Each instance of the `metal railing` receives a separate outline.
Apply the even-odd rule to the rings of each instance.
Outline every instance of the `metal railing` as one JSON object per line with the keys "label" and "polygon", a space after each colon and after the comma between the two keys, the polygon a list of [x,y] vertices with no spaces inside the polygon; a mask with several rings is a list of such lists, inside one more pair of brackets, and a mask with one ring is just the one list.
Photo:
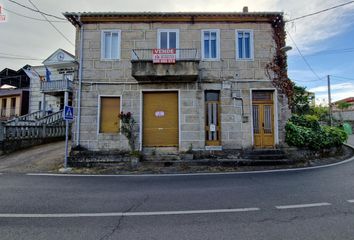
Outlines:
{"label": "metal railing", "polygon": [[40,86],[40,91],[45,92],[49,92],[66,91],[72,91],[73,83],[73,81],[69,80],[52,80],[50,81],[41,81]]}
{"label": "metal railing", "polygon": [[[193,61],[198,60],[200,59],[198,49],[194,48],[177,48],[176,51],[176,60],[179,61],[188,60]],[[136,61],[143,60],[152,61],[153,59],[152,55],[153,49],[132,49],[132,54],[131,59]]]}

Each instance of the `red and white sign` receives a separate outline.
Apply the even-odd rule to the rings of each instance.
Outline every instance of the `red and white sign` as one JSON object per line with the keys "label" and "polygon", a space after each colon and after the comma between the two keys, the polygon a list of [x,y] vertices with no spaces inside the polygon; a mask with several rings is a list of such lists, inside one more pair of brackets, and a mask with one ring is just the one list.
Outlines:
{"label": "red and white sign", "polygon": [[7,20],[6,16],[3,11],[4,9],[2,5],[0,3],[0,24],[2,22],[6,22]]}
{"label": "red and white sign", "polygon": [[153,49],[152,51],[153,63],[175,63],[176,61],[176,49]]}

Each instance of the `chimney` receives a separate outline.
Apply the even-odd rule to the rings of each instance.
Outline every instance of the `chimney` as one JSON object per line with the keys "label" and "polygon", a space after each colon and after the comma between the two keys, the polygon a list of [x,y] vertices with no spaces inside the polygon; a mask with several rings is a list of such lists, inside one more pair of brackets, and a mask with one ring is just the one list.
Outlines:
{"label": "chimney", "polygon": [[244,6],[243,9],[243,13],[248,13],[248,6]]}

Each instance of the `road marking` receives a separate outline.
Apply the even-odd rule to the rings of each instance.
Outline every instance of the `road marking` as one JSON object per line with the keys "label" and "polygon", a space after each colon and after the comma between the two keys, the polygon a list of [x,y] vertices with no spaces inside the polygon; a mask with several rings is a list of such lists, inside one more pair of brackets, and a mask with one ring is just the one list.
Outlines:
{"label": "road marking", "polygon": [[200,210],[178,211],[168,211],[146,212],[130,212],[96,213],[67,213],[45,214],[18,214],[4,213],[0,214],[0,218],[66,218],[87,217],[121,217],[126,216],[124,217],[133,216],[150,216],[173,215],[177,215],[200,214],[224,213],[250,212],[251,211],[259,211],[261,208],[238,208],[236,209],[222,209]]}
{"label": "road marking", "polygon": [[329,206],[332,204],[324,202],[322,203],[314,203],[306,204],[290,205],[276,206],[277,209],[290,209],[301,208],[318,207],[325,206]]}
{"label": "road marking", "polygon": [[297,168],[283,169],[267,170],[255,171],[233,172],[228,172],[206,173],[190,173],[170,174],[166,173],[166,174],[114,174],[107,175],[87,174],[71,174],[43,173],[28,173],[25,175],[32,176],[43,176],[66,177],[164,177],[187,176],[197,176],[220,175],[229,175],[252,174],[272,173],[283,172],[291,172],[298,171],[311,170],[325,168],[344,164],[353,161],[354,157],[340,162],[319,166],[309,167]]}
{"label": "road marking", "polygon": [[347,202],[352,203],[354,203],[354,200],[347,200]]}

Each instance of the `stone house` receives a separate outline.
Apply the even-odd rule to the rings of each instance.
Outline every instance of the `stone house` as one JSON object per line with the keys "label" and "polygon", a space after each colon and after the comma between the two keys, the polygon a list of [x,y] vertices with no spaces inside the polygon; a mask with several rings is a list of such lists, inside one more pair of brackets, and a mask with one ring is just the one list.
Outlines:
{"label": "stone house", "polygon": [[[116,12],[102,13],[64,13],[65,17],[76,27],[76,55],[80,63],[79,76],[74,85],[74,94],[75,120],[73,124],[73,146],[79,146],[92,151],[129,150],[126,136],[120,133],[120,121],[117,115],[121,112],[131,112],[137,123],[137,149],[164,148],[183,152],[191,148],[195,150],[211,150],[256,148],[274,148],[284,143],[284,126],[289,114],[287,97],[284,90],[273,81],[279,74],[268,68],[286,41],[275,42],[275,34],[284,34],[282,12],[249,12],[245,7],[243,12],[205,13],[153,13],[149,12],[123,13]],[[286,73],[286,66],[281,69]]]}

